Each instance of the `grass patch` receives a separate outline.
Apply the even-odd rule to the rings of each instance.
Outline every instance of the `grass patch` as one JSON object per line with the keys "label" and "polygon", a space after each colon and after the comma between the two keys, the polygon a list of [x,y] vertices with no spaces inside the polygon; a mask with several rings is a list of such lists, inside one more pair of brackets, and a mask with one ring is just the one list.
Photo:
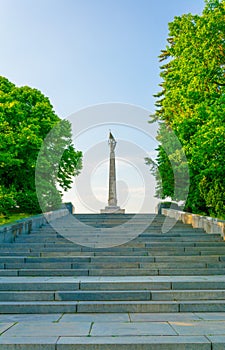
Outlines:
{"label": "grass patch", "polygon": [[19,213],[11,213],[10,215],[9,213],[9,218],[4,218],[4,216],[0,214],[0,225],[9,224],[7,223],[12,223],[18,220],[29,217],[30,216],[35,215],[35,214]]}

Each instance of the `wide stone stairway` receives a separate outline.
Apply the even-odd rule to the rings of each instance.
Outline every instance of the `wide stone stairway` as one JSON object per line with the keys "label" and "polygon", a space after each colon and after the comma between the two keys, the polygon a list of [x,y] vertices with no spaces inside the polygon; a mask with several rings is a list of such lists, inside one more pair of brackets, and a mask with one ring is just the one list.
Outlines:
{"label": "wide stone stairway", "polygon": [[146,214],[131,215],[88,214],[84,215],[75,215],[76,220],[65,218],[56,220],[53,226],[46,225],[28,235],[21,235],[12,243],[1,243],[0,248],[0,350],[73,350],[108,350],[112,349],[127,350],[165,350],[169,349],[186,350],[225,350],[225,243],[219,234],[207,234],[202,230],[166,218],[166,224],[170,231],[165,230],[165,217],[160,215]]}

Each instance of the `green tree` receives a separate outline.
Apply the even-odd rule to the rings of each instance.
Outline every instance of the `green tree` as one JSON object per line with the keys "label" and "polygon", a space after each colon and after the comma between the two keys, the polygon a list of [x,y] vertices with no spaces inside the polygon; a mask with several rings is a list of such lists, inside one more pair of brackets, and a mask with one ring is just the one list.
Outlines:
{"label": "green tree", "polygon": [[162,180],[159,184],[162,199],[169,195],[174,200],[173,176],[175,172],[179,170],[176,166],[172,166],[170,161],[165,156],[163,139],[164,125],[171,128],[179,139],[186,154],[188,160],[190,179],[190,187],[189,194],[186,204],[186,209],[194,212],[223,217],[225,212],[225,191],[224,168],[225,150],[224,144],[225,136],[225,25],[225,0],[207,0],[202,15],[185,14],[175,18],[173,22],[169,24],[169,35],[167,48],[161,52],[160,59],[163,63],[161,67],[162,89],[157,95],[157,105],[156,119],[162,122],[158,137],[161,142],[157,161],[158,169]]}
{"label": "green tree", "polygon": [[[29,87],[17,87],[5,78],[0,76],[0,203],[0,212],[6,212],[6,208],[11,209],[17,207],[22,211],[25,211],[30,213],[39,212],[40,208],[36,194],[35,173],[36,161],[44,140],[53,127],[61,123],[60,118],[56,115],[48,98],[43,95],[40,91]],[[81,166],[82,153],[75,150],[71,139],[71,127],[68,121],[67,124],[66,133],[59,135],[64,140],[57,139],[58,144],[63,142],[63,147],[61,156],[60,167],[58,163],[57,173],[52,184],[55,190],[56,200],[55,204],[59,205],[61,201],[61,195],[58,189],[58,185],[64,190],[68,189],[73,181],[72,177],[78,174]]]}
{"label": "green tree", "polygon": [[43,211],[55,209],[60,205],[61,201],[62,190],[66,191],[71,186],[74,176],[79,174],[81,166],[81,152],[74,152],[71,137],[71,125],[69,121],[63,120],[55,125],[43,142],[38,155],[36,166],[35,183],[36,181],[36,192],[42,209]]}

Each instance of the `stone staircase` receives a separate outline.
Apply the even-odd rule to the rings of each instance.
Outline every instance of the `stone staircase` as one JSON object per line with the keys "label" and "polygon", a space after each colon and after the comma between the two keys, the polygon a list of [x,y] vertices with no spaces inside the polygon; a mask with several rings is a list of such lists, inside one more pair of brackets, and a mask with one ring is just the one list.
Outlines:
{"label": "stone staircase", "polygon": [[[49,225],[44,226],[28,235],[18,237],[14,243],[3,243],[0,247],[0,314],[0,350],[22,349],[67,350],[74,349],[107,350],[112,349],[157,350],[172,349],[176,346],[180,350],[205,349],[221,350],[225,348],[225,243],[219,234],[207,234],[202,230],[191,227],[167,218],[167,225],[173,227],[167,232],[162,234],[162,227],[166,217],[150,214],[140,214],[135,216],[135,222],[132,221],[133,215],[129,214],[123,215],[80,215],[74,216],[83,226],[68,224],[68,219],[58,219],[55,226],[68,231],[67,236],[73,239],[68,240]],[[208,329],[196,334],[197,327],[206,327],[206,320]],[[115,247],[115,242],[122,239],[126,242]],[[140,235],[134,237],[133,230],[140,231]],[[102,241],[106,247],[98,248]],[[220,330],[223,322],[224,331]],[[212,338],[219,334],[220,338]]]}

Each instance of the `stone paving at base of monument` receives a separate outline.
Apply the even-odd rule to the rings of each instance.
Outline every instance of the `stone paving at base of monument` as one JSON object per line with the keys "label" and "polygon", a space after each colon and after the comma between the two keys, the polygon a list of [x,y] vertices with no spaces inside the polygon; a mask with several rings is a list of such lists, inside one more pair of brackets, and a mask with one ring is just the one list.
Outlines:
{"label": "stone paving at base of monument", "polygon": [[141,314],[133,313],[93,314],[69,314],[41,315],[37,314],[15,315],[6,314],[0,316],[0,346],[1,350],[34,349],[52,350],[75,349],[117,349],[117,346],[122,349],[136,349],[153,350],[158,349],[163,350],[170,349],[174,349],[173,346],[183,350],[201,349],[208,350],[224,350],[225,346],[225,313],[191,313]]}

